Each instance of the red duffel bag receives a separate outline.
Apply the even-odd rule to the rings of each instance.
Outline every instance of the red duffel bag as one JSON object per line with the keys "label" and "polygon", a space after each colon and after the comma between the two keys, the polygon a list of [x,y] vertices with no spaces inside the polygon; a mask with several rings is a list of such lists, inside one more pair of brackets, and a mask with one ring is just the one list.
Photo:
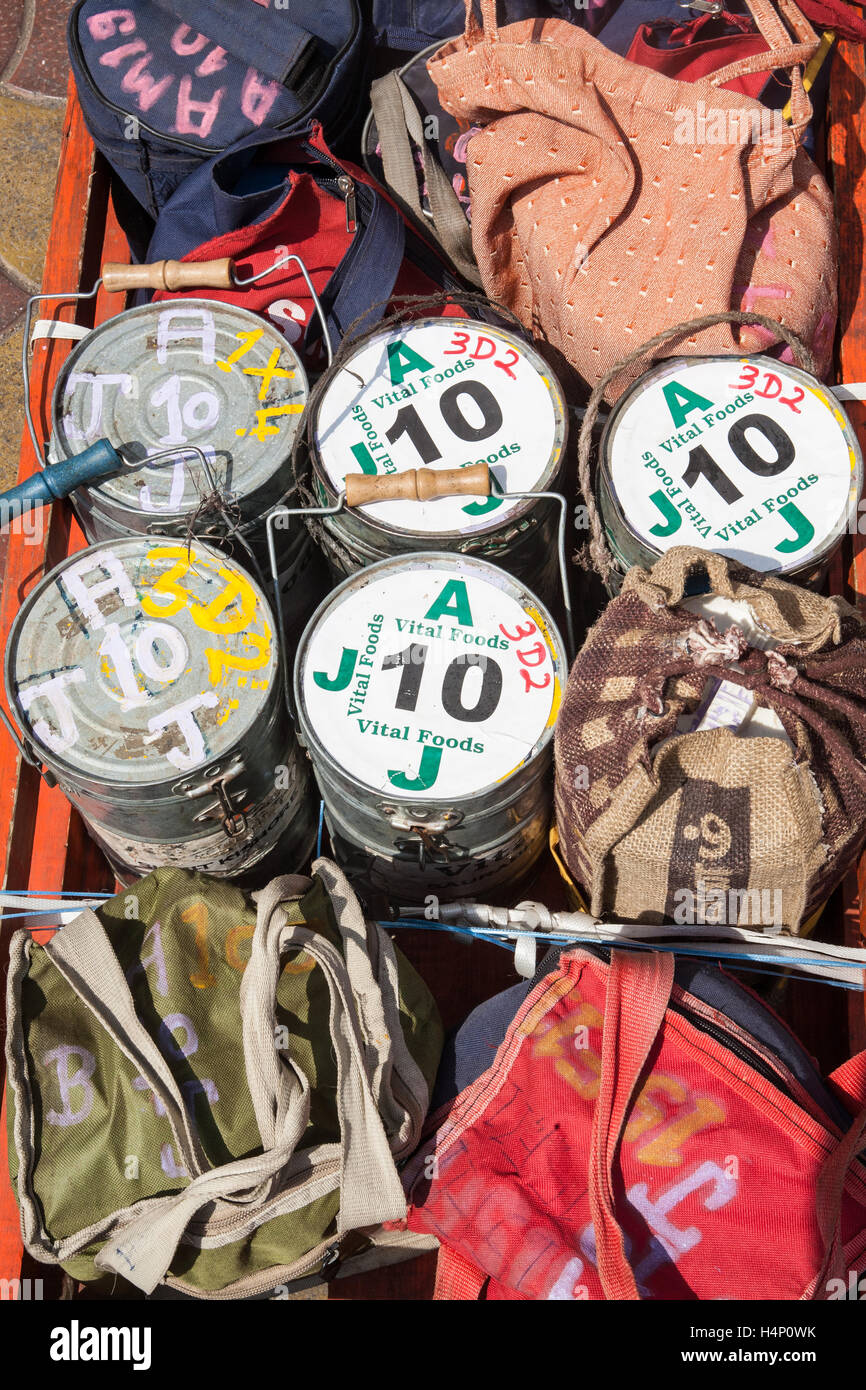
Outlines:
{"label": "red duffel bag", "polygon": [[[403,1174],[410,1197],[409,1227],[441,1240],[436,1298],[501,1300],[638,1299],[824,1299],[845,1297],[851,1273],[866,1267],[866,1167],[861,1152],[866,1126],[866,1054],[860,1054],[824,1081],[800,1045],[764,1003],[715,967],[678,967],[675,982],[673,954],[572,949],[526,994],[491,1064],[434,1116],[437,1127]],[[490,1036],[476,1027],[475,1049],[482,1057]]]}

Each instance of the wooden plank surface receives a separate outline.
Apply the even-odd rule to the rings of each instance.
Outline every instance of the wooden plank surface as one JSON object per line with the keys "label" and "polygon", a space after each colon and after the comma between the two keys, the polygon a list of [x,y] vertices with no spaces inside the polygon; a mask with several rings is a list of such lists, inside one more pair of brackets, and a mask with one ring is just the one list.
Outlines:
{"label": "wooden plank surface", "polygon": [[[866,382],[866,280],[864,276],[864,252],[866,229],[866,53],[862,45],[841,42],[832,60],[827,141],[827,176],[833,189],[840,244],[838,358],[839,380],[848,383]],[[831,592],[840,593],[866,611],[866,510],[862,503],[855,532],[844,541]],[[866,854],[862,855],[856,872],[848,877],[843,889],[843,940],[849,946],[862,946],[866,920]],[[849,1042],[852,1053],[866,1048],[866,1012],[863,994],[850,993],[848,1005]],[[866,455],[866,403],[850,402],[844,408],[856,432],[862,452]]]}
{"label": "wooden plank surface", "polygon": [[[50,891],[111,888],[113,878],[60,790],[49,790],[32,767],[19,767],[19,758],[5,731],[0,728],[0,826],[4,827],[5,846],[0,861],[3,885],[13,889],[46,888]],[[107,171],[95,165],[93,147],[70,82],[70,95],[62,137],[54,206],[42,284],[46,294],[90,288],[98,272],[104,240],[116,259],[127,259],[125,240],[109,210]],[[70,551],[80,548],[85,541],[66,504],[42,511],[43,531],[34,544],[12,530],[0,535],[0,649],[5,649],[9,629],[22,600],[44,573]],[[31,402],[39,438],[47,440],[50,424],[50,403],[54,381],[73,344],[62,340],[40,340],[31,354]],[[23,1263],[18,1213],[8,1178],[4,1097],[0,1152],[0,1277],[15,1278]],[[94,305],[50,301],[37,306],[35,316],[92,324]],[[21,481],[41,466],[26,428],[23,433],[18,476]],[[17,923],[0,923],[0,964],[6,965],[10,932]],[[114,310],[101,303],[103,317],[118,310],[117,295]],[[45,1270],[49,1288],[58,1282]]]}
{"label": "wooden plank surface", "polygon": [[[74,291],[80,286],[86,250],[88,226],[105,222],[106,195],[94,181],[92,144],[85,129],[77,101],[69,101],[63,134],[53,217],[42,284],[44,292]],[[49,565],[61,559],[69,543],[69,510],[64,506],[42,511],[42,533],[36,544],[11,529],[3,535],[3,583],[0,595],[0,645],[5,649],[9,629],[22,601]],[[7,827],[3,881],[8,887],[25,888],[30,882],[32,847],[38,816],[38,774],[24,766],[18,780],[18,755],[4,731],[0,740],[0,825]],[[47,437],[52,382],[73,345],[59,340],[40,340],[31,355],[31,402],[39,434]],[[19,481],[29,476],[41,465],[25,428],[21,448]],[[62,302],[49,305],[49,315],[69,322],[76,321],[76,305]]]}

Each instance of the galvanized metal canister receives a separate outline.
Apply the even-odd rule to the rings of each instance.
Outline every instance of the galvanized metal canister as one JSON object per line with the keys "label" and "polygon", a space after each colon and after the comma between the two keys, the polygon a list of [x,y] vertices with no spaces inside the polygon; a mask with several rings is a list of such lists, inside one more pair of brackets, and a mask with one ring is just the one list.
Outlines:
{"label": "galvanized metal canister", "polygon": [[538,857],[547,841],[551,809],[552,736],[566,668],[559,633],[538,598],[498,567],[479,559],[445,553],[418,553],[377,563],[343,582],[317,610],[298,645],[294,681],[299,730],[312,760],[336,854],[358,879],[415,903],[431,892],[443,898],[471,895],[516,882]]}
{"label": "galvanized metal canister", "polygon": [[105,542],[65,559],[25,600],[10,632],[5,663],[7,699],[29,743],[80,812],[121,878],[137,877],[166,864],[225,877],[247,877],[268,857],[278,859],[281,873],[303,867],[312,847],[315,819],[306,766],[286,712],[271,610],[261,589],[241,567],[214,548],[196,541],[190,549],[173,538],[151,537]]}
{"label": "galvanized metal canister", "polygon": [[[72,456],[103,435],[128,458],[142,457],[177,446],[196,445],[204,452],[227,505],[221,510],[198,460],[187,458],[129,471],[76,493],[72,501],[88,541],[95,542],[132,534],[195,535],[232,552],[235,559],[248,566],[249,558],[230,531],[234,523],[264,573],[268,564],[262,517],[284,496],[292,481],[288,458],[309,394],[305,372],[297,354],[278,330],[244,309],[201,298],[147,305],[124,312],[97,328],[75,347],[58,379],[53,396],[51,456],[54,461]],[[317,553],[303,525],[299,521],[280,533],[280,574],[285,600],[283,608],[299,630],[327,587]]]}
{"label": "galvanized metal canister", "polygon": [[542,358],[523,339],[503,329],[460,318],[434,318],[395,325],[365,339],[344,362],[320,400],[312,423],[314,488],[322,505],[333,503],[348,473],[390,474],[420,467],[451,468],[489,463],[494,496],[433,499],[425,503],[390,501],[370,504],[323,521],[322,544],[334,575],[340,577],[393,554],[446,549],[494,561],[548,600],[556,589],[556,507],[547,501],[509,500],[495,494],[553,490],[561,470],[567,434],[567,415],[560,386]]}
{"label": "galvanized metal canister", "polygon": [[619,569],[609,584],[615,591],[630,565],[650,566],[672,545],[691,544],[729,556],[760,572],[776,572],[805,585],[819,585],[844,532],[855,523],[863,482],[863,462],[856,437],[834,394],[816,379],[792,365],[760,356],[679,358],[663,361],[633,384],[615,404],[602,435],[598,476],[599,502],[609,544]]}

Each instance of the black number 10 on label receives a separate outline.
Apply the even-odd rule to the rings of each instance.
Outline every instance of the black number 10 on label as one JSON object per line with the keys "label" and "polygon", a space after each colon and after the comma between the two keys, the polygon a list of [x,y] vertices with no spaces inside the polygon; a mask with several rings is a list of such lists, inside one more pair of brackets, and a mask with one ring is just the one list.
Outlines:
{"label": "black number 10 on label", "polygon": [[[755,412],[732,423],[727,438],[730,449],[739,462],[757,477],[774,477],[788,469],[795,459],[795,446],[785,430],[773,418]],[[701,476],[729,505],[739,501],[743,494],[703,445],[690,449],[688,466],[683,476],[684,483],[692,488]],[[756,452],[746,435],[750,429],[759,432],[775,452],[775,458],[769,461]]]}
{"label": "black number 10 on label", "polygon": [[[493,436],[502,426],[504,416],[493,392],[480,381],[457,382],[443,392],[438,403],[444,422],[455,436],[463,441],[475,443]],[[423,463],[429,465],[442,457],[442,453],[423,422],[414,405],[410,404],[403,407],[398,411],[393,424],[385,436],[391,445],[404,435],[408,436]],[[474,426],[467,419],[461,407],[461,396],[468,396],[480,410],[483,418],[480,425]]]}
{"label": "black number 10 on label", "polygon": [[[453,659],[445,671],[441,695],[443,708],[452,719],[467,723],[480,723],[491,717],[497,708],[501,697],[503,681],[501,666],[491,657],[479,658],[464,653]],[[415,712],[429,647],[414,643],[402,652],[385,657],[382,664],[382,670],[401,669],[400,681],[395,701],[395,709],[411,712]],[[466,677],[471,667],[480,667],[483,673],[481,687],[475,704],[471,706],[464,705],[463,694]]]}

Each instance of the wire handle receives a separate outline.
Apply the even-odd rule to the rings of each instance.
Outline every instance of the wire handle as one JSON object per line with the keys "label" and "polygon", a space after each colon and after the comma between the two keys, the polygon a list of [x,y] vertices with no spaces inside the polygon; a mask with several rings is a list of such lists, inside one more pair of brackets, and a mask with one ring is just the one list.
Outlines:
{"label": "wire handle", "polygon": [[27,738],[19,733],[6,711],[0,705],[0,722],[2,722],[14,743],[22,760],[36,770],[49,788],[57,787],[57,781],[53,773],[49,771],[37,757],[35,751]]}
{"label": "wire handle", "polygon": [[325,313],[305,263],[301,257],[288,251],[271,265],[248,277],[239,278],[234,259],[229,257],[199,262],[168,260],[134,266],[126,266],[119,263],[106,263],[103,267],[102,282],[110,293],[141,288],[173,292],[190,288],[243,289],[256,283],[291,262],[296,263],[304,280],[323,332],[323,339],[329,367],[333,360],[333,351]]}
{"label": "wire handle", "polygon": [[328,368],[332,365],[334,355],[326,315],[305,263],[301,257],[294,253],[287,253],[269,267],[247,278],[239,279],[233,266],[232,270],[234,287],[244,288],[265,278],[274,271],[291,262],[296,263],[305,282],[322,329],[322,337],[327,357]]}
{"label": "wire handle", "polygon": [[[398,476],[417,478],[421,474],[448,479],[449,475],[477,475],[478,486],[458,489],[462,493],[470,491],[490,495],[490,476],[488,464],[467,469],[447,470],[408,470],[406,474],[378,479],[352,474],[346,476],[346,488],[340,490],[333,505],[320,507],[274,508],[265,519],[271,582],[273,587],[281,668],[286,706],[291,720],[295,720],[288,659],[283,635],[284,629],[275,536],[276,527],[284,528],[293,517],[321,517],[336,516],[348,507],[384,500],[380,490],[371,498],[357,495],[358,482],[392,482]],[[565,618],[565,640],[567,664],[570,669],[575,653],[575,642],[566,550],[568,502],[562,493],[544,491],[497,494],[507,500],[548,500],[558,503],[560,510],[557,551],[560,582]],[[395,494],[413,500],[426,500],[417,490]],[[355,500],[349,501],[350,486]],[[444,495],[436,491],[428,496]],[[417,481],[409,485],[416,487]]]}
{"label": "wire handle", "polygon": [[24,408],[26,422],[37,460],[43,466],[46,461],[46,442],[38,440],[31,404],[31,389],[29,356],[32,314],[34,305],[38,302],[46,300],[79,302],[94,299],[103,283],[101,278],[96,280],[91,290],[84,292],[71,292],[39,293],[28,298],[25,308],[25,317],[21,353],[21,363],[24,392]]}

